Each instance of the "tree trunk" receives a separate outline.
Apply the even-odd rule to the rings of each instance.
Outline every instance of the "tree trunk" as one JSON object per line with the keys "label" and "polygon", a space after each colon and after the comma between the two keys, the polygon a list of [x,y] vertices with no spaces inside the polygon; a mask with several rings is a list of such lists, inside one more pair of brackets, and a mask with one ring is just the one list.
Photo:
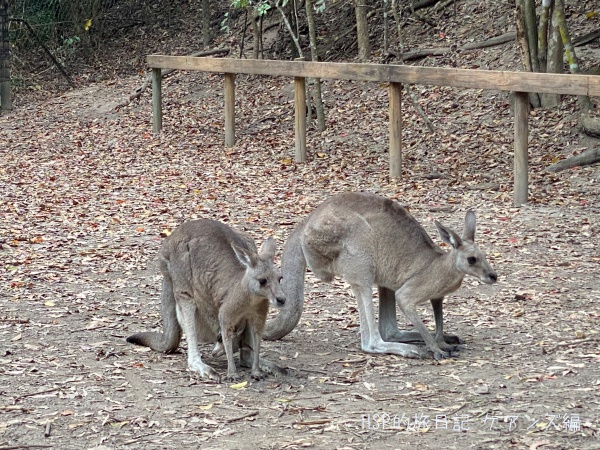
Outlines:
{"label": "tree trunk", "polygon": [[[578,61],[573,45],[572,45],[570,36],[566,22],[564,11],[564,5],[563,0],[555,0],[555,7],[557,11],[557,16],[560,33],[565,53],[570,69],[571,73],[575,74],[580,72]],[[578,96],[578,100],[581,113],[585,113],[591,109],[591,102],[589,96]]]}
{"label": "tree trunk", "polygon": [[[524,70],[528,72],[532,72],[533,68],[531,64],[532,59],[531,56],[531,49],[529,45],[527,26],[527,21],[525,17],[526,13],[524,5],[526,0],[517,0],[516,9],[516,21],[517,39],[521,52],[521,59]],[[529,93],[530,103],[536,108],[541,106],[539,96],[535,93]]]}
{"label": "tree trunk", "polygon": [[356,0],[355,12],[356,14],[357,36],[358,50],[358,59],[363,62],[367,62],[371,55],[371,47],[369,37],[369,32],[367,18],[367,6],[368,0]]}
{"label": "tree trunk", "polygon": [[[319,61],[319,56],[317,42],[316,29],[314,19],[314,9],[313,0],[306,0],[305,6],[307,17],[307,22],[309,30],[309,36],[311,55],[312,61]],[[315,81],[315,86],[314,101],[316,109],[317,119],[317,128],[319,132],[325,131],[325,116],[321,91],[321,81],[317,78]]]}
{"label": "tree trunk", "polygon": [[0,0],[0,111],[8,111],[12,109],[11,88],[10,63],[9,21],[9,9],[8,0]]}
{"label": "tree trunk", "polygon": [[383,0],[383,49],[384,53],[388,52],[389,45],[388,40],[389,32],[388,9],[388,0]]}
{"label": "tree trunk", "polygon": [[540,71],[544,73],[546,72],[547,63],[548,35],[548,29],[553,30],[549,25],[551,18],[550,12],[551,8],[552,0],[543,0],[538,30],[538,58],[540,66]]}
{"label": "tree trunk", "polygon": [[[527,19],[528,12],[525,5],[528,0],[517,0],[517,4],[515,5],[516,11],[517,42],[521,51],[521,63],[525,72],[533,72],[532,60],[534,60],[533,56],[533,52],[530,45],[530,34],[528,30],[527,23],[531,18]],[[534,108],[538,108],[541,106],[539,94],[530,91],[529,96],[529,101]],[[536,38],[535,43],[537,49],[537,40]]]}
{"label": "tree trunk", "polygon": [[280,13],[283,21],[292,39],[299,56],[297,59],[304,60],[304,55],[297,36],[293,29],[291,24],[287,17],[285,12],[281,6],[279,1],[276,2],[276,7]]}
{"label": "tree trunk", "polygon": [[[556,8],[548,8],[548,19],[549,23],[548,28],[546,58],[547,58],[545,71],[548,73],[563,73],[563,47],[558,24],[558,16]],[[542,107],[547,108],[556,106],[561,102],[561,98],[560,94],[543,94],[540,96]],[[551,3],[551,0],[544,0],[544,10],[546,3]]]}
{"label": "tree trunk", "polygon": [[210,40],[210,23],[211,13],[210,4],[210,0],[202,0],[201,8],[202,12],[202,38],[204,47],[208,47]]}
{"label": "tree trunk", "polygon": [[593,148],[587,150],[581,154],[568,158],[550,166],[546,169],[547,171],[556,172],[570,168],[575,167],[592,164],[596,163],[600,161],[600,148]]}
{"label": "tree trunk", "polygon": [[250,7],[251,11],[250,10],[252,24],[253,34],[253,48],[252,55],[253,59],[259,59],[260,42],[261,40],[259,21],[259,16],[258,11],[254,8]]}
{"label": "tree trunk", "polygon": [[538,59],[538,41],[537,36],[538,32],[536,20],[535,4],[533,0],[524,0],[524,16],[527,38],[531,62],[531,67],[533,72],[540,72],[540,67]]}
{"label": "tree trunk", "polygon": [[392,8],[394,19],[397,29],[397,44],[400,54],[404,53],[404,41],[402,33],[402,28],[400,23],[400,19],[397,7],[397,0],[392,0]]}

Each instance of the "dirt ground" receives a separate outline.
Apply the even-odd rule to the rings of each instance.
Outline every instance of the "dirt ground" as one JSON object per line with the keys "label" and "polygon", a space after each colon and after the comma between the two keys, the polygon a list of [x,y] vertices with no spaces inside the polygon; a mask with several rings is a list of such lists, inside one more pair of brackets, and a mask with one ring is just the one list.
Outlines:
{"label": "dirt ground", "polygon": [[[530,119],[530,202],[519,208],[512,206],[513,126],[507,94],[417,86],[411,89],[437,130],[431,135],[409,101],[405,102],[404,174],[401,180],[389,180],[387,153],[387,87],[368,83],[324,82],[328,128],[321,136],[312,130],[308,136],[309,162],[293,163],[293,106],[289,79],[238,76],[236,85],[237,143],[233,149],[223,148],[222,76],[174,72],[164,82],[164,132],[157,136],[151,133],[151,101],[147,91],[139,101],[114,109],[143,79],[134,77],[97,83],[57,96],[41,95],[0,119],[0,450],[39,448],[70,449],[291,449],[308,448],[587,449],[600,448],[599,251],[600,173],[598,165],[555,173],[543,171],[549,164],[599,144],[578,133],[576,98],[565,98],[559,108],[532,112]],[[160,327],[157,253],[164,236],[182,221],[198,217],[218,219],[250,233],[259,242],[273,235],[281,248],[294,225],[328,196],[342,191],[371,191],[404,203],[439,244],[433,219],[461,231],[466,209],[472,208],[478,217],[477,240],[499,275],[499,283],[488,287],[469,277],[445,302],[445,328],[466,341],[458,356],[438,362],[368,354],[360,351],[356,300],[341,279],[326,285],[307,274],[305,312],[297,328],[281,341],[263,343],[264,356],[288,368],[288,376],[254,381],[246,370],[245,387],[203,381],[187,370],[185,340],[178,354],[164,355],[125,343],[128,334]],[[461,55],[465,67],[502,68],[502,48]],[[205,361],[224,374],[225,358],[211,358],[205,346]],[[431,328],[434,321],[428,307],[422,312]],[[400,328],[412,327],[399,315]]]}
{"label": "dirt ground", "polygon": [[[519,209],[511,206],[511,131],[507,100],[495,100],[499,118],[472,124],[473,129],[492,124],[502,131],[486,135],[474,131],[467,147],[454,144],[471,137],[460,122],[463,112],[447,119],[443,135],[429,136],[407,149],[405,178],[389,181],[384,146],[385,120],[373,119],[370,141],[358,130],[348,132],[347,110],[361,108],[353,95],[365,89],[371,100],[386,93],[377,86],[331,83],[329,92],[338,102],[325,137],[312,136],[309,145],[315,150],[309,164],[296,165],[290,161],[293,131],[288,116],[267,127],[285,98],[287,80],[272,83],[272,109],[239,133],[240,143],[232,150],[222,150],[218,114],[186,107],[186,102],[212,100],[219,109],[219,79],[215,76],[193,75],[212,87],[198,100],[185,100],[188,75],[180,75],[167,90],[165,133],[155,138],[149,131],[150,107],[148,100],[117,113],[88,115],[77,109],[90,91],[45,101],[0,118],[2,147],[2,269],[0,328],[0,448],[264,448],[402,448],[417,444],[422,448],[597,448],[600,425],[598,326],[598,199],[600,174],[596,165],[552,175],[541,172],[550,144],[562,149],[581,148],[580,136],[569,124],[569,106],[546,114],[560,119],[554,139],[533,124],[531,202]],[[359,348],[356,303],[345,283],[323,284],[307,276],[306,310],[298,327],[282,341],[264,343],[264,356],[289,368],[289,376],[249,382],[242,390],[203,381],[187,370],[185,343],[178,354],[162,355],[125,343],[126,335],[158,326],[159,275],[154,262],[164,231],[192,217],[214,217],[251,232],[257,240],[273,234],[281,246],[293,225],[328,195],[344,190],[367,190],[399,199],[438,241],[433,218],[462,231],[463,211],[472,206],[478,215],[478,240],[500,276],[497,286],[483,286],[471,279],[446,300],[446,327],[467,341],[458,357],[438,362],[362,353]],[[125,86],[97,85],[94,100],[102,103],[130,91],[132,80]],[[208,363],[224,373],[225,360],[206,357]],[[371,114],[384,116],[385,106]],[[444,175],[430,180],[431,172]]]}

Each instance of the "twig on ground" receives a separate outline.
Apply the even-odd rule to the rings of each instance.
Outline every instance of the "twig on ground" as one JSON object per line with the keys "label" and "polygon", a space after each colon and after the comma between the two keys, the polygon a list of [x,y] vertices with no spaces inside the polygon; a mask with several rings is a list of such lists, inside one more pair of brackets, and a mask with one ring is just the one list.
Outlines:
{"label": "twig on ground", "polygon": [[545,354],[549,354],[555,351],[560,348],[564,347],[568,347],[585,343],[591,342],[595,342],[600,341],[600,338],[594,337],[591,338],[568,342],[560,343],[553,347],[549,349],[544,351]]}
{"label": "twig on ground", "polygon": [[259,411],[253,411],[253,412],[237,417],[232,418],[225,420],[225,423],[230,423],[243,420],[247,418],[257,416],[259,413]]}

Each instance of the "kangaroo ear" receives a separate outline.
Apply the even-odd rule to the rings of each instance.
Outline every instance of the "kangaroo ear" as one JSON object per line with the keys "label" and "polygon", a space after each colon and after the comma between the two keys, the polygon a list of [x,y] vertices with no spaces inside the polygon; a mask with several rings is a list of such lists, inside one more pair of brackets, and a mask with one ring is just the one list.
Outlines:
{"label": "kangaroo ear", "polygon": [[474,212],[470,210],[466,212],[465,223],[465,227],[463,231],[463,239],[474,242],[475,238],[476,224],[476,218]]}
{"label": "kangaroo ear", "polygon": [[239,246],[232,242],[231,246],[237,258],[244,266],[249,267],[254,267],[256,264],[257,255],[250,250],[243,248]]}
{"label": "kangaroo ear", "polygon": [[263,243],[259,250],[259,257],[264,260],[270,260],[274,259],[276,251],[276,242],[271,236]]}
{"label": "kangaroo ear", "polygon": [[435,220],[435,224],[441,237],[443,241],[451,245],[455,249],[459,248],[462,244],[462,240],[461,239],[456,232],[449,228],[444,227],[440,222],[436,221]]}

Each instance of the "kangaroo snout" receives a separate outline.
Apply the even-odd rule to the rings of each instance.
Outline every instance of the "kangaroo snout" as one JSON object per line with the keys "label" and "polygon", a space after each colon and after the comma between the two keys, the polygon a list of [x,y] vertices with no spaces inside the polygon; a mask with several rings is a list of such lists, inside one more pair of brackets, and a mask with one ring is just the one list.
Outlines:
{"label": "kangaroo snout", "polygon": [[284,305],[286,301],[286,300],[285,296],[277,296],[276,299],[276,305],[274,306],[280,307]]}
{"label": "kangaroo snout", "polygon": [[488,272],[486,279],[482,280],[484,283],[489,284],[495,284],[497,281],[497,274],[494,272],[490,272],[489,274]]}

